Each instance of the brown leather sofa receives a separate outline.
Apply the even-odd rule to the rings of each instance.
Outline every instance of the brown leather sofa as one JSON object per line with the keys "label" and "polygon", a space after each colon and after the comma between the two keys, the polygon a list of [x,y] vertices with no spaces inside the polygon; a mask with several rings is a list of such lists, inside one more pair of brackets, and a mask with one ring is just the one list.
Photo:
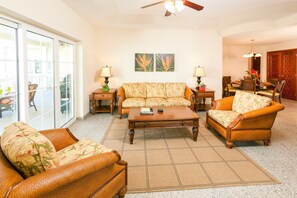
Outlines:
{"label": "brown leather sofa", "polygon": [[[34,197],[53,197],[57,198],[72,197],[107,197],[113,197],[116,195],[123,198],[127,190],[127,163],[121,160],[120,155],[115,151],[96,155],[54,168],[25,179],[21,175],[7,159],[1,148],[0,150],[0,197],[11,197],[15,198]],[[57,151],[75,143],[78,141],[71,133],[68,129],[55,129],[51,130],[40,131],[44,135],[52,142]]]}
{"label": "brown leather sofa", "polygon": [[[226,127],[225,127],[213,118],[209,116],[209,111],[206,115],[206,121],[208,128],[212,127],[214,129],[222,136],[226,139],[226,145],[229,149],[233,147],[233,142],[238,141],[263,141],[266,146],[270,143],[271,135],[271,129],[273,125],[278,111],[285,109],[283,105],[276,102],[272,101],[270,105],[266,107],[254,110],[244,113],[240,114]],[[232,111],[232,107],[234,99],[234,96],[230,96],[213,102],[212,110],[217,110]],[[224,115],[220,117],[224,119]]]}

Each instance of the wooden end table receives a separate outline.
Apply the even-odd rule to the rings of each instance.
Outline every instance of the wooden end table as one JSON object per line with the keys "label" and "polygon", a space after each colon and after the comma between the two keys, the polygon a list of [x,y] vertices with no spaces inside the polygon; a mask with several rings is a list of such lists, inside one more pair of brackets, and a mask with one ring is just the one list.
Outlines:
{"label": "wooden end table", "polygon": [[205,103],[206,99],[206,98],[210,98],[211,100],[211,105],[214,100],[215,96],[215,91],[210,89],[206,89],[205,92],[203,89],[203,91],[201,90],[197,90],[196,88],[192,88],[190,89],[194,92],[195,96],[195,111],[198,111],[199,109],[199,102],[201,98],[203,101],[202,107],[201,109],[205,111],[206,110],[207,110]]}
{"label": "wooden end table", "polygon": [[[111,89],[107,92],[102,91],[102,89],[97,89],[96,91],[92,92],[92,100],[91,98],[92,104],[92,113],[94,116],[96,112],[110,112],[112,115],[113,113],[114,107],[116,103],[116,89]],[[101,105],[102,100],[103,101],[110,101],[110,105],[108,106]],[[98,100],[98,104],[97,106],[97,102]]]}
{"label": "wooden end table", "polygon": [[159,107],[163,109],[163,113],[158,113],[158,107],[153,108],[154,114],[152,115],[144,115],[140,114],[140,108],[130,108],[128,119],[128,124],[130,140],[130,144],[133,144],[135,129],[152,128],[175,128],[188,127],[192,127],[193,137],[193,141],[197,141],[197,138],[199,130],[199,116],[189,108],[181,106],[179,107]]}

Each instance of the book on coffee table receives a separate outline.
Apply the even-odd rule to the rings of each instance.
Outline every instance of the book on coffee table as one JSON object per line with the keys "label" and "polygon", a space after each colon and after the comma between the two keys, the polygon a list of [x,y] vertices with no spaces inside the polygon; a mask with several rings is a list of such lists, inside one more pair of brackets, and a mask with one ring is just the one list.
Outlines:
{"label": "book on coffee table", "polygon": [[140,114],[153,115],[154,113],[152,108],[141,108],[140,110]]}

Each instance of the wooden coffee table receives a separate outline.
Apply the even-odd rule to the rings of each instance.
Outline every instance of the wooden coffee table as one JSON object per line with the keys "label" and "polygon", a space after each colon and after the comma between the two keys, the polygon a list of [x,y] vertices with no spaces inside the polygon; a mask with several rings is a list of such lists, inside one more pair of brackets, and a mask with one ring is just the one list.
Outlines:
{"label": "wooden coffee table", "polygon": [[180,106],[181,107],[160,107],[163,111],[163,113],[158,113],[158,107],[153,108],[154,114],[152,115],[140,115],[140,108],[131,108],[129,112],[128,120],[129,124],[128,124],[130,140],[130,144],[133,144],[135,129],[152,128],[173,128],[188,127],[192,127],[193,136],[193,140],[197,142],[197,138],[199,130],[199,116],[189,108]]}

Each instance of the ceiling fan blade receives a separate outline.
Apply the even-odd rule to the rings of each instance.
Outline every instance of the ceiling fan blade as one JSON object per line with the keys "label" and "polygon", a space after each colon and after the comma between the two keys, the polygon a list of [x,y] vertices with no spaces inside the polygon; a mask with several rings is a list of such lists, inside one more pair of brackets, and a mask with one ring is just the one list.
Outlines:
{"label": "ceiling fan blade", "polygon": [[185,0],[184,5],[189,7],[198,11],[203,10],[204,7],[195,3],[194,3],[190,1]]}
{"label": "ceiling fan blade", "polygon": [[144,6],[141,7],[142,9],[152,6],[160,4],[164,2],[165,1],[160,1],[158,2]]}
{"label": "ceiling fan blade", "polygon": [[171,15],[172,13],[167,10],[166,11],[165,16],[167,17]]}

